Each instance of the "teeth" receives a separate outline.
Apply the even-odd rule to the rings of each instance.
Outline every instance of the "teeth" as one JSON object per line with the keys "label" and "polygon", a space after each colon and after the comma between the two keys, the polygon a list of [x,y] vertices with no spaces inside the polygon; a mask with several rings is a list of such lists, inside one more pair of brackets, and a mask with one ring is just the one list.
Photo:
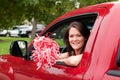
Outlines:
{"label": "teeth", "polygon": [[78,45],[80,43],[76,42],[78,43],[74,43],[72,44]]}
{"label": "teeth", "polygon": [[79,43],[74,43],[76,44],[72,44],[75,45],[79,45]]}
{"label": "teeth", "polygon": [[74,43],[73,45],[78,45],[78,43]]}

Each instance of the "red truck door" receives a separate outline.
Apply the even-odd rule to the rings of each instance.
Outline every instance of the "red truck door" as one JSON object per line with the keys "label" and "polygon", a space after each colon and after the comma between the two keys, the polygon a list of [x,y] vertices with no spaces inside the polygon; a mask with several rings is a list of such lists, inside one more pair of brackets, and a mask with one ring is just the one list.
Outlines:
{"label": "red truck door", "polygon": [[[119,32],[120,28],[119,26],[120,22],[120,19],[117,17],[120,17],[120,12],[119,10],[116,14],[116,12],[114,12],[120,8],[120,3],[118,3],[114,5],[114,4],[109,5],[109,9],[107,4],[106,13],[106,14],[103,19],[100,25],[98,26],[100,26],[98,31],[96,37],[94,44],[92,47],[92,50],[89,60],[90,63],[89,63],[87,71],[85,72],[84,79],[87,80],[119,80],[120,78],[120,66],[118,65],[116,60],[119,58],[120,58],[119,56],[120,52],[120,30]],[[120,62],[120,60],[117,61]],[[90,45],[89,41],[88,42]],[[91,36],[90,37],[91,39]]]}

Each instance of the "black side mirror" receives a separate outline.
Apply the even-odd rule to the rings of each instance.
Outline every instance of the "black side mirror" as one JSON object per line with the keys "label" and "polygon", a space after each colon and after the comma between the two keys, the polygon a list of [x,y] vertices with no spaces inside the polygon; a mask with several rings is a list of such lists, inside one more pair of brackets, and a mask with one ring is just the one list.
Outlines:
{"label": "black side mirror", "polygon": [[10,46],[10,54],[14,56],[20,57],[24,57],[26,55],[27,49],[27,41],[21,40],[16,40],[18,41],[13,41]]}

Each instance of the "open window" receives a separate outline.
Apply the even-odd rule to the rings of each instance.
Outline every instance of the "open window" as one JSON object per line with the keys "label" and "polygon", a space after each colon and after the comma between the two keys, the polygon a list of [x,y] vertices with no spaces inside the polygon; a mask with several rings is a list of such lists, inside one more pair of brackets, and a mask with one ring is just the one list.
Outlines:
{"label": "open window", "polygon": [[[47,31],[43,33],[42,36],[46,36],[46,35],[50,37],[55,40],[56,40],[56,41],[60,46],[60,52],[62,53],[66,52],[66,47],[63,41],[63,36],[65,31],[69,24],[70,23],[73,21],[78,21],[85,24],[89,30],[92,30],[92,28],[94,24],[97,17],[97,13],[91,13],[89,14],[79,15],[70,17],[66,19],[64,19],[58,22],[53,25],[47,30],[45,30]],[[29,56],[31,56],[32,52],[30,52],[34,49],[32,44],[27,51],[27,55],[26,56],[29,60]]]}
{"label": "open window", "polygon": [[65,46],[63,42],[63,36],[65,31],[69,24],[70,23],[73,21],[78,21],[86,25],[89,30],[91,31],[97,16],[97,14],[96,13],[92,13],[90,14],[80,15],[68,18],[58,22],[58,23],[55,24],[42,35],[45,35],[47,34],[50,33],[48,36],[49,36],[57,41],[61,48],[60,47],[61,52],[65,52],[66,51]]}

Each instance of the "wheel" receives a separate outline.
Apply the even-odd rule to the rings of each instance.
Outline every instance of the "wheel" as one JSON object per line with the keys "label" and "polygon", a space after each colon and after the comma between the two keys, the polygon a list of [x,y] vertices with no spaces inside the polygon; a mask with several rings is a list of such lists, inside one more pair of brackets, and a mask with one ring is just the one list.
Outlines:
{"label": "wheel", "polygon": [[8,33],[7,32],[6,37],[10,37],[10,34]]}
{"label": "wheel", "polygon": [[31,33],[28,33],[28,37],[31,38]]}

